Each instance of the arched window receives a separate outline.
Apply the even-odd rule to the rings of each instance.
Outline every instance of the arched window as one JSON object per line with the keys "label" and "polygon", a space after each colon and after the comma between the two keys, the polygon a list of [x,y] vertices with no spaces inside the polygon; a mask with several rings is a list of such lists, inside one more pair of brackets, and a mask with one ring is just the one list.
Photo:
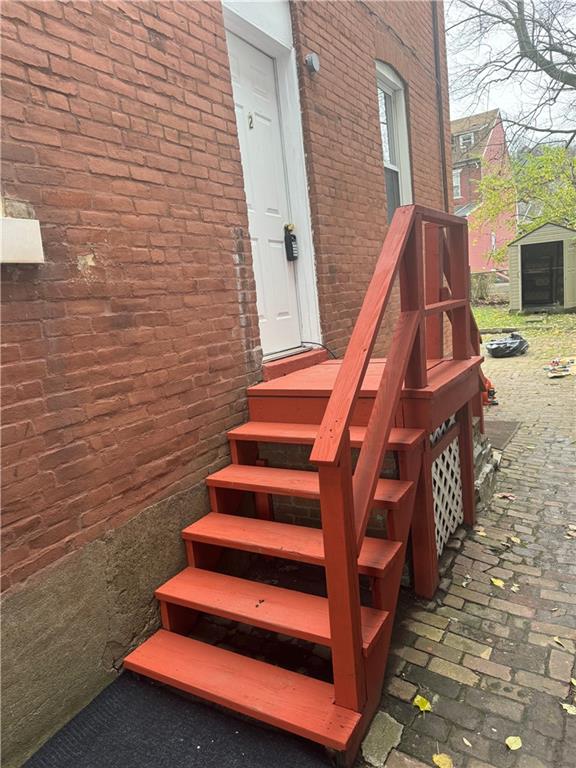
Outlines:
{"label": "arched window", "polygon": [[396,207],[412,203],[412,190],[405,92],[403,82],[392,68],[377,60],[376,66],[378,103],[387,199],[387,216],[390,223]]}

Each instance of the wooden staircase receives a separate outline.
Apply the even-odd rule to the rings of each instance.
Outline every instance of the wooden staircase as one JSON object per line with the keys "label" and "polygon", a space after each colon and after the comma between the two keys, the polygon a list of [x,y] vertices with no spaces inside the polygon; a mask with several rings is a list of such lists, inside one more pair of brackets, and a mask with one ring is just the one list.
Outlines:
{"label": "wooden staircase", "polygon": [[[422,235],[425,220],[458,233],[466,226],[460,219],[411,205],[397,210],[344,359],[322,412],[302,424],[302,394],[269,400],[267,420],[252,420],[228,432],[232,464],[206,478],[212,511],[183,531],[189,566],[157,590],[163,627],[126,658],[125,668],[323,744],[338,755],[343,765],[350,765],[379,702],[404,561],[413,518],[422,514],[423,464],[427,439],[423,428],[399,426],[402,386],[419,389],[427,386],[426,317],[448,310],[464,325],[454,333],[454,359],[470,357],[467,282],[460,264],[467,254],[453,249],[450,261],[450,296],[431,307],[424,302]],[[330,647],[333,679],[326,682],[193,639],[198,613],[207,614]],[[254,553],[272,558],[322,566],[326,576],[327,598],[222,573],[219,566],[225,549]],[[397,274],[400,278],[401,308],[385,365],[381,367],[378,385],[366,418],[357,406],[380,324]],[[321,529],[275,521],[272,496],[320,500]],[[310,462],[318,471],[269,467],[259,457],[262,444],[311,446]],[[375,509],[386,512],[386,539],[366,536],[367,523]],[[386,451],[397,453],[399,480],[380,477]],[[369,605],[360,600],[359,575],[370,583]],[[253,499],[252,514],[246,515],[246,497]],[[354,471],[351,448],[359,451]],[[259,394],[258,386],[249,391],[249,400]]]}

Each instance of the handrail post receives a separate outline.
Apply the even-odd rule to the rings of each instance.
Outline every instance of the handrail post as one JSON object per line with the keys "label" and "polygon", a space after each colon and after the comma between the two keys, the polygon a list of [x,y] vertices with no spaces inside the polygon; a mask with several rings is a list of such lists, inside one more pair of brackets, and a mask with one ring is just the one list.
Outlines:
{"label": "handrail post", "polygon": [[406,375],[406,386],[412,388],[422,388],[427,386],[426,339],[424,308],[425,303],[423,259],[422,216],[417,214],[414,219],[411,234],[405,251],[403,255],[400,272],[401,311],[415,311],[419,313],[418,327],[409,360]]}
{"label": "handrail post", "polygon": [[452,310],[452,337],[453,357],[456,361],[470,358],[469,344],[470,340],[469,278],[467,225],[465,221],[463,224],[448,227],[447,237],[449,271],[448,278],[453,299],[464,299],[468,302],[466,306]]}
{"label": "handrail post", "polygon": [[334,680],[335,703],[358,712],[362,711],[366,698],[366,685],[362,642],[358,565],[353,510],[352,473],[349,432],[345,432],[339,464],[319,467],[321,517],[324,542],[324,555],[332,645],[332,660]]}
{"label": "handrail post", "polygon": [[[431,304],[441,301],[441,292],[443,279],[443,266],[440,257],[440,233],[438,224],[426,223],[425,228],[425,294],[426,304]],[[426,318],[426,329],[427,357],[434,359],[441,359],[444,354],[444,338],[443,334],[444,324],[442,313]]]}

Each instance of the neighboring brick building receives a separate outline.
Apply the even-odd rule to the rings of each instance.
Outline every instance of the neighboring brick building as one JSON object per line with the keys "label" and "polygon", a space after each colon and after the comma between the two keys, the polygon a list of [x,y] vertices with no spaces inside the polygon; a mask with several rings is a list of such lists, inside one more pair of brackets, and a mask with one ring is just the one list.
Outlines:
{"label": "neighboring brick building", "polygon": [[[479,192],[478,185],[486,173],[509,173],[509,158],[505,134],[499,111],[498,109],[451,121],[452,153],[453,203],[455,213],[466,217],[470,221],[469,238],[469,263],[473,273],[487,271],[495,268],[496,264],[491,255],[513,238],[516,228],[516,210],[511,210],[499,216],[496,222],[478,227],[474,226],[474,211],[479,201]],[[499,263],[499,267],[507,270],[507,263]]]}
{"label": "neighboring brick building", "polygon": [[[14,766],[112,679],[125,653],[157,622],[152,589],[182,565],[178,529],[208,509],[203,477],[227,461],[226,429],[243,420],[246,386],[262,376],[262,357],[300,351],[305,342],[322,342],[343,353],[395,205],[412,202],[445,209],[449,198],[449,133],[442,5],[431,2],[311,2],[250,4],[210,2],[3,2],[3,198],[7,214],[39,219],[45,251],[44,265],[3,266],[3,528],[5,760]],[[300,259],[286,261],[283,226],[294,223]],[[304,62],[308,53],[319,55],[320,71]]]}

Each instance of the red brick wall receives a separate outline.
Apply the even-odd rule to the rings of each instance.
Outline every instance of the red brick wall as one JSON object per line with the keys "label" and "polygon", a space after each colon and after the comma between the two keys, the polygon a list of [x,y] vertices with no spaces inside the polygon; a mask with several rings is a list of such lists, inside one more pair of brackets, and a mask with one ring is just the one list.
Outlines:
{"label": "red brick wall", "polygon": [[[4,586],[10,586],[125,521],[156,500],[196,484],[226,456],[224,429],[242,418],[245,385],[259,373],[259,343],[244,194],[220,4],[216,2],[19,2],[3,3],[4,150],[3,196],[32,206],[41,224],[47,263],[39,267],[3,267],[4,374],[3,459]],[[386,205],[377,108],[374,60],[378,58],[392,65],[407,82],[414,196],[418,203],[443,207],[430,2],[298,2],[292,7],[299,62],[308,49],[320,53],[323,68],[315,78],[301,71],[301,91],[324,340],[339,353],[343,352],[385,234]]]}
{"label": "red brick wall", "polygon": [[[386,232],[386,199],[377,103],[375,59],[379,59],[393,67],[406,82],[414,201],[437,208],[444,208],[443,199],[438,112],[436,95],[431,2],[317,2],[311,1],[292,4],[296,43],[300,49],[299,62],[307,51],[318,52],[321,62],[320,72],[312,77],[301,67],[301,94],[316,253],[319,293],[324,341],[340,355],[344,350]],[[449,157],[450,136],[447,97],[447,74],[443,68],[445,145]],[[443,36],[441,6],[439,10],[440,32]]]}
{"label": "red brick wall", "polygon": [[461,197],[454,200],[455,206],[464,206],[471,202],[475,202],[479,197],[478,186],[482,176],[481,165],[480,161],[474,161],[461,167],[460,181],[461,189]]}
{"label": "red brick wall", "polygon": [[219,3],[163,2],[3,2],[3,196],[31,204],[42,226],[46,265],[3,268],[3,505],[4,587],[9,586],[131,517],[154,500],[201,481],[226,452],[224,429],[240,420],[249,373],[258,368],[250,353],[259,343],[249,251],[245,205],[226,48]]}

